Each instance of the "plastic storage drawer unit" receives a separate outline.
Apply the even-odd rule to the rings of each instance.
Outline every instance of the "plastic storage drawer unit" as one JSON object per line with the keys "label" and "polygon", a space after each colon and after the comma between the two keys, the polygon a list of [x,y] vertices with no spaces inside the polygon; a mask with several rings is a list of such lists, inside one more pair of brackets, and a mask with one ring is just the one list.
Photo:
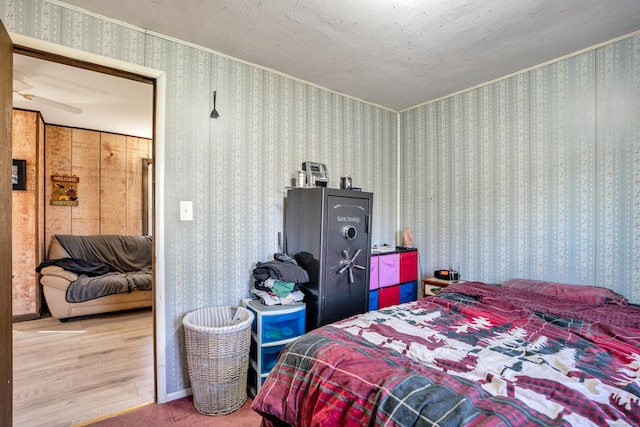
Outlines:
{"label": "plastic storage drawer unit", "polygon": [[259,300],[244,299],[241,303],[255,315],[252,325],[250,359],[248,386],[250,393],[254,396],[258,391],[271,370],[274,366],[280,353],[286,344],[293,341],[305,333],[306,306],[303,302],[290,305],[282,305],[268,306],[261,304]]}

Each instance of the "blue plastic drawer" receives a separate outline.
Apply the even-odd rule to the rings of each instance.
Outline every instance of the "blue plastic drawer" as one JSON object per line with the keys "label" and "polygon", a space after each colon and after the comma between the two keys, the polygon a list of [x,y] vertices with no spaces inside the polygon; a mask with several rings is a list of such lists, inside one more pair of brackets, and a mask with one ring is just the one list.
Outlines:
{"label": "blue plastic drawer", "polygon": [[254,361],[256,361],[256,369],[260,369],[262,374],[268,374],[274,367],[279,355],[286,344],[271,346],[260,346],[260,355],[258,355],[258,347],[254,340],[251,341],[250,358]]}
{"label": "blue plastic drawer", "polygon": [[256,300],[250,300],[244,305],[254,313],[255,317],[252,326],[252,330],[260,344],[267,344],[285,340],[289,340],[304,334],[305,330],[306,307],[303,303],[287,306],[266,306],[261,304]]}
{"label": "blue plastic drawer", "polygon": [[373,290],[369,292],[369,311],[373,311],[378,310],[378,290]]}
{"label": "blue plastic drawer", "polygon": [[417,280],[412,282],[404,283],[400,285],[400,302],[403,303],[417,300]]}
{"label": "blue plastic drawer", "polygon": [[269,346],[262,346],[261,369],[263,374],[268,373],[272,370],[275,365],[279,355],[285,345]]}
{"label": "blue plastic drawer", "polygon": [[262,315],[262,335],[261,339],[262,343],[269,343],[293,338],[301,335],[305,333],[305,310],[300,310],[296,312],[283,314]]}

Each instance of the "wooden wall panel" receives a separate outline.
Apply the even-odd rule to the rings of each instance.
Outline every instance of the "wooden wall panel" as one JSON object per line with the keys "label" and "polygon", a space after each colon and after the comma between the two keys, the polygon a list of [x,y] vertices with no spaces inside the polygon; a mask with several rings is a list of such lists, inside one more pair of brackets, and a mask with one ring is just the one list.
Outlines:
{"label": "wooden wall panel", "polygon": [[150,151],[151,145],[149,140],[135,137],[127,137],[127,166],[126,170],[127,176],[127,197],[126,201],[127,213],[127,234],[132,235],[142,235],[143,209],[142,196],[143,192],[142,185],[142,175],[147,172],[147,167],[143,165],[142,159],[151,157]]}
{"label": "wooden wall panel", "polygon": [[44,177],[45,197],[45,250],[48,251],[49,244],[53,235],[60,234],[72,234],[72,216],[71,207],[67,206],[54,206],[50,205],[51,195],[52,191],[51,184],[51,175],[58,174],[72,175],[72,164],[71,160],[72,152],[72,129],[66,127],[51,125],[45,125],[45,173]]}
{"label": "wooden wall panel", "polygon": [[79,195],[78,206],[71,207],[72,215],[72,235],[101,235],[100,214],[100,174],[95,172],[100,170],[101,158],[100,144],[101,132],[81,129],[72,129],[72,173],[80,178],[78,185]]}
{"label": "wooden wall panel", "polygon": [[127,164],[126,136],[106,133],[102,133],[101,138],[101,185],[100,189],[101,205],[101,234],[127,234],[127,212],[126,208],[127,176],[126,172]]}
{"label": "wooden wall panel", "polygon": [[[119,234],[142,235],[142,159],[152,157],[152,141],[148,139],[81,129],[75,129],[52,125],[46,125],[46,161],[44,202],[46,211],[45,238],[48,243],[54,234],[90,235],[95,234]],[[75,175],[80,177],[78,206],[51,206],[49,202],[51,197],[51,182],[49,176],[53,174],[62,174]]]}
{"label": "wooden wall panel", "polygon": [[36,190],[36,180],[38,145],[38,124],[39,114],[27,111],[15,110],[12,117],[13,134],[12,155],[14,159],[26,160],[26,191],[17,190],[12,192],[12,316],[22,316],[39,313],[38,279],[37,274],[34,270],[38,263],[37,233],[38,225],[38,216]]}

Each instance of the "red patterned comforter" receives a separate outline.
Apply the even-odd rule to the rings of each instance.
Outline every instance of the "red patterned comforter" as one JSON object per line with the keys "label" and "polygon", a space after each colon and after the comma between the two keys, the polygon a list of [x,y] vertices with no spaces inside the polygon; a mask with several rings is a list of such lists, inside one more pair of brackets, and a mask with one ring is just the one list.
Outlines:
{"label": "red patterned comforter", "polygon": [[396,426],[526,426],[562,426],[640,425],[640,307],[583,304],[479,283],[465,283],[451,286],[438,296],[359,315],[312,331],[286,347],[253,403],[253,409],[262,414],[266,425],[325,426],[375,425]]}

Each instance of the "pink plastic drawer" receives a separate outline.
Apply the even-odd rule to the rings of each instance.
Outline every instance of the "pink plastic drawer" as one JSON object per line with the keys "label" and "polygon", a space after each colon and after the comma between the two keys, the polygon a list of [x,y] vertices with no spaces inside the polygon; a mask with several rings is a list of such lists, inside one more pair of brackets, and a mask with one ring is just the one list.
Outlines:
{"label": "pink plastic drawer", "polygon": [[378,278],[378,255],[374,255],[371,257],[370,268],[370,290],[378,289],[379,285]]}
{"label": "pink plastic drawer", "polygon": [[378,255],[378,284],[380,288],[396,285],[400,283],[400,253],[394,253],[392,254]]}

